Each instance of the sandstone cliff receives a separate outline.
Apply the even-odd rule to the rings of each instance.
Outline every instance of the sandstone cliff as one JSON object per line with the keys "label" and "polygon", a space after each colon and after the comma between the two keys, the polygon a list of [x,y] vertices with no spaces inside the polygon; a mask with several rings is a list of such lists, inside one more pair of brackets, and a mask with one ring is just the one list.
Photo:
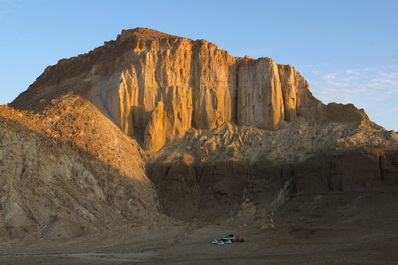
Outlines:
{"label": "sandstone cliff", "polygon": [[[53,90],[82,90],[81,85],[71,85],[76,80],[84,80],[92,94],[90,98],[98,105],[104,105],[104,110],[126,134],[140,141],[147,150],[156,151],[172,140],[182,136],[189,129],[212,129],[226,123],[232,123],[264,129],[277,130],[287,121],[292,122],[300,115],[307,116],[322,115],[322,104],[312,96],[307,82],[292,66],[276,64],[271,58],[253,59],[249,57],[237,58],[213,44],[202,40],[195,41],[143,28],[124,30],[115,41],[111,41],[89,53],[67,60],[61,60],[57,65],[48,67],[45,71],[27,91],[19,96],[11,105],[18,108],[32,109],[32,106],[24,106],[27,99],[40,101],[48,93],[57,93]],[[367,119],[366,115],[357,120]],[[344,116],[351,116],[350,111]]]}

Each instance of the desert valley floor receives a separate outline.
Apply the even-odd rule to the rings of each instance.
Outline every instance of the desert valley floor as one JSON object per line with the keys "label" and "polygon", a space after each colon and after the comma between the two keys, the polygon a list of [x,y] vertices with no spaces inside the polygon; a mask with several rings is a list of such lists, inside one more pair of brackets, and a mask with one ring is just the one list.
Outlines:
{"label": "desert valley floor", "polygon": [[[152,227],[136,228],[132,225],[119,227],[104,233],[64,240],[18,240],[1,243],[0,264],[7,264],[207,264],[365,264],[398,264],[398,225],[397,194],[391,193],[374,194],[326,195],[295,197],[275,214],[272,226],[262,228],[240,225],[204,225],[200,227],[179,222],[161,227]],[[220,246],[211,244],[210,241],[231,233],[247,236],[246,242]]]}

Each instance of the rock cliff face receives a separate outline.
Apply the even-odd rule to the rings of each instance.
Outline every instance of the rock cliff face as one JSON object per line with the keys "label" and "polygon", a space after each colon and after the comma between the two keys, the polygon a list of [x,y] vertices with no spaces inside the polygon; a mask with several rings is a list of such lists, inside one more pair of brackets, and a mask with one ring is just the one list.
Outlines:
{"label": "rock cliff face", "polygon": [[167,214],[185,220],[197,218],[203,221],[209,220],[226,222],[227,221],[242,223],[257,223],[261,226],[268,224],[270,214],[292,196],[312,196],[323,195],[368,193],[372,192],[391,193],[397,192],[398,182],[398,149],[357,148],[349,151],[335,151],[321,152],[312,156],[301,164],[285,163],[277,163],[265,160],[259,160],[253,163],[230,162],[206,163],[191,165],[184,162],[174,163],[154,163],[148,165],[148,173],[158,190],[159,198],[162,205]]}
{"label": "rock cliff face", "polygon": [[[310,93],[307,82],[299,82],[301,77],[292,66],[278,65],[270,58],[261,58],[257,60],[249,58],[235,58],[215,45],[202,40],[196,41],[158,33],[147,29],[124,30],[113,45],[132,45],[128,55],[129,59],[117,82],[105,88],[101,86],[98,92],[112,116],[126,133],[139,139],[142,134],[145,148],[154,152],[171,140],[182,135],[190,128],[203,129],[211,129],[229,122],[265,129],[277,130],[286,120],[293,121],[297,114],[300,90],[302,94]],[[159,138],[158,135],[167,135]]]}
{"label": "rock cliff face", "polygon": [[[293,67],[286,65],[279,65],[269,58],[252,59],[248,57],[237,58],[213,44],[203,40],[196,41],[142,28],[124,30],[115,41],[108,42],[103,46],[87,54],[67,60],[61,60],[58,65],[47,68],[45,72],[30,88],[30,97],[37,87],[56,85],[79,76],[92,83],[95,93],[111,116],[126,134],[139,140],[148,151],[156,151],[172,140],[183,135],[189,128],[202,129],[211,129],[230,122],[262,129],[278,130],[285,121],[293,121],[300,112],[301,105],[309,103],[300,98],[305,98],[313,103],[318,101],[311,96],[308,84]],[[12,105],[19,107],[25,99],[22,94]]]}
{"label": "rock cliff face", "polygon": [[[128,53],[129,60],[126,64],[126,68],[121,73],[121,78],[103,91],[103,87],[98,88],[98,92],[110,113],[125,132],[129,135],[143,140],[144,147],[148,150],[155,151],[162,147],[166,142],[183,135],[189,128],[208,129],[216,127],[234,119],[236,106],[235,98],[236,88],[235,59],[225,51],[220,50],[216,45],[203,41],[196,41],[168,35],[163,35],[153,31],[144,29],[138,29],[130,31],[125,31],[119,36],[114,45],[130,45]],[[112,95],[117,95],[116,101]],[[160,135],[165,135],[165,137],[156,137]]]}

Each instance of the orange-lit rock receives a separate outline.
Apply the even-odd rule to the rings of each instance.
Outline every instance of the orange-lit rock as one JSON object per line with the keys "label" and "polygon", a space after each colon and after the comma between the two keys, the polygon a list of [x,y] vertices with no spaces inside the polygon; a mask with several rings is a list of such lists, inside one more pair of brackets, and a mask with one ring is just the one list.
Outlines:
{"label": "orange-lit rock", "polygon": [[[334,108],[326,107],[311,94],[307,81],[292,66],[276,64],[271,58],[253,59],[247,56],[243,58],[231,56],[227,51],[222,50],[216,45],[203,40],[193,40],[143,28],[129,30],[123,30],[116,40],[108,42],[88,53],[65,60],[60,60],[57,65],[48,67],[45,71],[27,91],[22,93],[11,105],[20,109],[41,109],[52,99],[68,93],[76,93],[89,99],[129,136],[137,140],[146,150],[157,151],[166,144],[182,136],[190,129],[213,129],[227,123],[268,130],[278,130],[287,122],[293,122],[300,116],[308,120],[326,121]],[[368,120],[366,115],[358,116],[356,108],[343,108],[341,120],[352,121],[351,115],[360,117],[354,121]],[[39,102],[33,105],[27,102]]]}
{"label": "orange-lit rock", "polygon": [[[211,129],[229,122],[265,129],[277,130],[285,121],[295,120],[299,100],[297,74],[292,66],[277,65],[271,58],[249,59],[235,58],[218,46],[203,40],[195,41],[147,29],[138,28],[133,30],[126,30],[108,47],[128,47],[124,53],[116,60],[117,68],[122,70],[100,81],[97,86],[97,91],[111,115],[124,132],[133,137],[143,140],[146,148],[155,151],[165,143],[179,136],[190,128],[203,129]],[[166,138],[155,139],[153,133],[161,131],[166,134]],[[164,105],[164,112],[155,111],[157,105],[161,100]],[[104,69],[100,60],[92,69]],[[309,92],[308,86],[304,88],[303,93]],[[158,114],[163,115],[162,118],[153,116]],[[153,123],[162,119],[162,123]]]}

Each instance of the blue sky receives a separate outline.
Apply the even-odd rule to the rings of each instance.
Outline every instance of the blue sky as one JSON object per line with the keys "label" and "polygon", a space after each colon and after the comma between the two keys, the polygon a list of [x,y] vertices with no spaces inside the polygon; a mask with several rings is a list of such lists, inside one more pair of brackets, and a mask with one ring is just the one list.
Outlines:
{"label": "blue sky", "polygon": [[0,105],[10,102],[30,85],[44,70],[46,66],[56,64],[59,59],[72,57],[102,45],[104,41],[115,39],[122,29],[141,27],[147,27],[168,33],[194,39],[205,39],[218,45],[235,56],[271,57],[278,63],[294,65],[309,82],[314,95],[324,102],[354,103],[358,108],[364,108],[372,120],[389,130],[398,130],[398,0],[326,0],[278,1],[256,0],[236,1],[232,0],[170,1],[80,0],[0,0]]}

